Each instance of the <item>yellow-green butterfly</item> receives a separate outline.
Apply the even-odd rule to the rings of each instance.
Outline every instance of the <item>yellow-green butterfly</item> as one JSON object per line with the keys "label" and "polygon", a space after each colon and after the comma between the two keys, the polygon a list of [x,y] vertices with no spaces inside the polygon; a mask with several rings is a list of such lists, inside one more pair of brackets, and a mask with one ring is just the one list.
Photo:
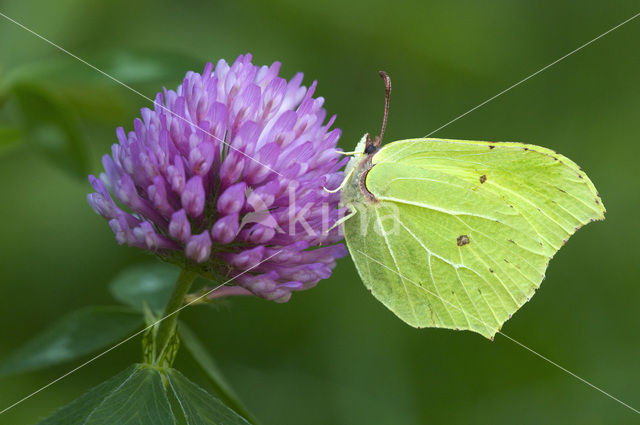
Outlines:
{"label": "yellow-green butterfly", "polygon": [[524,144],[422,138],[397,141],[380,147],[387,120],[391,84],[388,76],[381,72],[386,84],[385,110],[381,133],[372,139],[367,133],[358,144],[345,171],[347,175],[342,186],[341,200],[350,212],[341,222],[348,247],[361,279],[374,296],[405,322],[415,327],[434,327],[471,330],[492,338],[506,320],[526,302],[540,285],[549,261],[573,233],[586,223],[604,218],[605,209],[593,184],[581,168],[568,158],[546,148]]}

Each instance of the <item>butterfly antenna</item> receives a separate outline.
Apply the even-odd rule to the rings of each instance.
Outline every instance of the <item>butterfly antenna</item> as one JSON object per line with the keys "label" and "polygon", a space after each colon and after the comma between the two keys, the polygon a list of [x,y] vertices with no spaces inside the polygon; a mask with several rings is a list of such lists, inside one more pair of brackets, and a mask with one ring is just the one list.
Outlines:
{"label": "butterfly antenna", "polygon": [[391,81],[389,75],[383,71],[379,71],[379,75],[383,78],[385,86],[385,104],[384,113],[381,131],[379,137],[377,141],[377,146],[381,143],[384,135],[387,123],[388,114],[390,101],[391,87]]}

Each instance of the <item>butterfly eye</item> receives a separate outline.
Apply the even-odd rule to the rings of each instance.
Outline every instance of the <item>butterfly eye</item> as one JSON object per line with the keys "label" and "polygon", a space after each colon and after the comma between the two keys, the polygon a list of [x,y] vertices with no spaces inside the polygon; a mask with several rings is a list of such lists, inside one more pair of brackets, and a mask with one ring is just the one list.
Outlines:
{"label": "butterfly eye", "polygon": [[377,151],[377,147],[376,146],[372,144],[368,144],[365,149],[364,152],[366,154],[371,154]]}

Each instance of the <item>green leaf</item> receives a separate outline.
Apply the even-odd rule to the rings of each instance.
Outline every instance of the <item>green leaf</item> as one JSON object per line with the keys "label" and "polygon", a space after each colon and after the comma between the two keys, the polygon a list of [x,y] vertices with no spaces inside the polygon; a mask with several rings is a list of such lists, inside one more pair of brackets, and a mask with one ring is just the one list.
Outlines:
{"label": "green leaf", "polygon": [[247,409],[233,390],[222,373],[213,357],[209,353],[193,331],[183,323],[179,323],[178,332],[184,347],[188,350],[192,357],[205,373],[217,396],[228,406],[252,423],[257,423],[257,421]]}
{"label": "green leaf", "polygon": [[37,425],[50,425],[63,424],[68,425],[83,424],[84,421],[99,404],[107,397],[118,389],[118,388],[140,370],[140,365],[135,364],[104,382],[94,387],[82,396],[56,411],[55,413],[39,422]]}
{"label": "green leaf", "polygon": [[70,106],[50,92],[35,85],[21,84],[13,87],[10,94],[16,102],[23,128],[23,132],[26,142],[43,154],[61,168],[85,180],[89,169],[88,161],[87,143],[83,134],[80,130],[76,116]]}
{"label": "green leaf", "polygon": [[156,370],[144,367],[140,369],[106,398],[92,411],[83,425],[109,425],[116,424],[120,425],[135,424],[164,425],[176,424],[176,422],[170,407],[160,373]]}
{"label": "green leaf", "polygon": [[[187,70],[205,66],[203,61],[192,56],[177,52],[144,49],[124,50],[120,49],[90,54],[85,57],[86,61],[105,73],[126,84],[149,84],[156,85],[174,81],[178,82],[185,74]],[[100,72],[67,56],[55,60],[23,65],[12,70],[7,77],[8,84],[27,81],[40,81],[48,86],[78,86],[96,85],[111,86],[118,83]]]}
{"label": "green leaf", "polygon": [[179,402],[185,416],[188,425],[250,425],[247,421],[217,399],[189,380],[183,375],[175,369],[169,369],[166,373],[170,386]]}
{"label": "green leaf", "polygon": [[92,389],[88,393],[64,407],[50,417],[43,420],[38,425],[159,425],[174,425],[176,421],[170,406],[162,380],[160,372],[141,365],[134,365],[114,377]]}
{"label": "green leaf", "polygon": [[119,307],[88,307],[69,314],[60,319],[34,338],[12,353],[0,363],[0,377],[38,369],[57,364],[88,354],[128,336],[143,324],[143,319],[138,313],[127,308]]}
{"label": "green leaf", "polygon": [[[17,67],[10,71],[5,79],[5,87],[23,83],[35,84],[56,94],[68,101],[81,116],[110,124],[114,121],[126,118],[130,112],[146,102],[148,107],[152,107],[151,102],[142,98],[114,80],[71,57],[64,56],[52,61],[42,61]],[[85,59],[97,68],[153,100],[162,86],[173,87],[180,83],[187,70],[201,70],[205,61],[177,52],[142,49],[134,50],[115,50],[86,55]]]}
{"label": "green leaf", "polygon": [[171,295],[180,271],[177,267],[166,263],[157,262],[146,264],[133,266],[118,274],[110,284],[110,291],[117,300],[142,312],[145,303],[154,312],[162,312],[164,309]]}

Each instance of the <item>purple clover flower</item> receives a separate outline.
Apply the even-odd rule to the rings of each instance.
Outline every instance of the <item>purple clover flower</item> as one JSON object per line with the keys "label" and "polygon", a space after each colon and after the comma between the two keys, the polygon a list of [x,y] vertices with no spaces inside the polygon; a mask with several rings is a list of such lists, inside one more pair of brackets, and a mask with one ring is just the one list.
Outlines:
{"label": "purple clover flower", "polygon": [[[188,72],[176,91],[166,89],[156,96],[154,110],[141,109],[142,119],[134,120],[134,130],[128,133],[121,127],[116,131],[119,143],[112,145],[112,154],[103,156],[104,174],[89,179],[95,191],[87,196],[89,205],[108,221],[118,243],[150,250],[165,260],[198,270],[202,275],[220,283],[235,276],[235,286],[219,288],[213,296],[251,294],[281,302],[286,302],[294,291],[312,288],[319,280],[329,278],[337,258],[347,255],[339,228],[329,230],[341,214],[338,193],[329,193],[322,188],[336,188],[342,182],[344,161],[336,150],[340,129],[330,130],[336,116],[324,123],[326,116],[322,97],[313,98],[316,81],[308,88],[301,85],[303,75],[299,72],[289,82],[278,76],[280,62],[258,68],[251,63],[251,54],[239,57],[231,66],[221,59],[214,68],[209,62],[202,73]],[[112,195],[131,212],[126,212],[113,200]]]}

